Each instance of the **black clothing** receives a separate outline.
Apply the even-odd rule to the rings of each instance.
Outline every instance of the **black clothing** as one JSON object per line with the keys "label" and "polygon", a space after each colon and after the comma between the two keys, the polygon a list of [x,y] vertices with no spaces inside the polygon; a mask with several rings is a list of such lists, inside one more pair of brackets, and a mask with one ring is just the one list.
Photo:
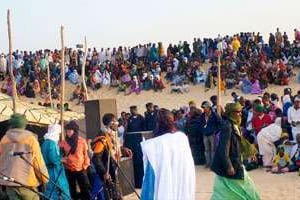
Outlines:
{"label": "black clothing", "polygon": [[201,165],[205,164],[205,149],[203,141],[203,134],[201,134],[200,129],[201,131],[200,122],[200,115],[196,115],[189,119],[188,118],[187,126],[186,131],[187,129],[187,134],[191,150],[195,165]]}
{"label": "black clothing", "polygon": [[[233,179],[244,179],[244,172],[242,164],[241,145],[241,137],[238,133],[233,124],[230,120],[225,120],[222,125],[219,143],[217,147],[211,168],[217,175]],[[235,175],[231,176],[227,175],[227,171],[231,166],[233,167],[235,171]]]}
{"label": "black clothing", "polygon": [[[143,156],[140,143],[141,143],[143,139],[142,134],[129,134],[125,133],[124,136],[124,146],[132,150],[133,156],[134,173],[135,183],[135,187],[137,188],[141,188],[143,179],[144,172],[143,163]],[[144,131],[144,118],[140,115],[136,115],[138,116],[131,116],[128,121],[127,132],[135,132]]]}
{"label": "black clothing", "polygon": [[153,131],[155,129],[156,125],[156,116],[154,112],[145,112],[145,130],[148,131]]}
{"label": "black clothing", "polygon": [[[71,197],[71,198],[75,200],[80,199],[90,199],[90,185],[87,174],[87,171],[72,171],[66,170],[67,179],[68,179]],[[78,184],[80,189],[80,193],[78,194],[77,195],[76,188],[76,181]]]}

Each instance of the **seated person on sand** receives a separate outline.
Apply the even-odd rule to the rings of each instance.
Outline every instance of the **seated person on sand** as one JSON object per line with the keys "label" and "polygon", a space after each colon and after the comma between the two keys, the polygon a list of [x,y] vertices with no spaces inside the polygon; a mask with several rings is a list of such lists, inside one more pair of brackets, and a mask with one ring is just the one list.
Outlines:
{"label": "seated person on sand", "polygon": [[272,173],[285,173],[289,171],[289,169],[288,167],[290,163],[290,159],[289,155],[285,152],[285,150],[283,146],[279,146],[277,150],[277,154],[274,159],[273,162]]}
{"label": "seated person on sand", "polygon": [[47,94],[47,90],[48,90],[47,86],[47,82],[46,79],[42,79],[41,82],[40,87],[41,91],[40,92],[42,97],[45,97]]}
{"label": "seated person on sand", "polygon": [[150,90],[154,89],[154,77],[151,73],[146,79],[143,84],[143,90],[149,91]]}
{"label": "seated person on sand", "polygon": [[128,94],[125,95],[130,95],[132,93],[136,93],[137,95],[140,94],[141,90],[140,83],[137,77],[138,76],[133,76],[133,80],[131,82],[130,89],[128,93]]}
{"label": "seated person on sand", "polygon": [[1,88],[1,92],[6,94],[10,96],[12,96],[12,82],[10,78],[8,76],[5,81],[3,83]]}
{"label": "seated person on sand", "polygon": [[120,83],[120,81],[119,81],[114,73],[112,73],[111,80],[110,88],[111,87],[118,87]]}
{"label": "seated person on sand", "polygon": [[56,89],[58,88],[53,88],[52,91],[52,99],[56,100],[60,100],[60,94],[58,90]]}
{"label": "seated person on sand", "polygon": [[27,98],[35,98],[36,97],[32,84],[32,82],[27,82],[25,90],[25,93],[24,93]]}
{"label": "seated person on sand", "polygon": [[233,74],[228,74],[225,80],[226,86],[227,89],[231,89],[235,87],[236,83],[236,82],[235,78]]}
{"label": "seated person on sand", "polygon": [[126,95],[126,91],[127,85],[125,83],[121,82],[118,86],[117,94],[121,93],[119,92],[124,92],[125,96]]}
{"label": "seated person on sand", "polygon": [[90,83],[93,90],[97,90],[101,87],[102,81],[102,76],[99,70],[97,70],[92,74]]}
{"label": "seated person on sand", "polygon": [[68,78],[72,84],[76,85],[77,83],[78,85],[79,80],[79,76],[77,71],[75,68],[68,76]]}
{"label": "seated person on sand", "polygon": [[254,79],[250,82],[252,83],[251,88],[251,94],[262,94],[263,91],[262,90],[260,86],[260,84],[258,80],[256,79]]}
{"label": "seated person on sand", "polygon": [[25,94],[26,85],[25,84],[25,80],[23,77],[22,79],[18,85],[17,86],[17,91],[18,95],[24,96],[23,95]]}
{"label": "seated person on sand", "polygon": [[41,90],[40,85],[38,80],[36,79],[33,84],[33,88],[35,95],[39,94]]}
{"label": "seated person on sand", "polygon": [[105,71],[102,73],[102,84],[105,86],[109,86],[111,83],[111,78],[110,74],[107,70],[103,70]]}
{"label": "seated person on sand", "polygon": [[205,89],[206,87],[205,91],[209,91],[207,90],[214,88],[217,84],[212,74],[213,73],[209,71],[207,77],[205,84]]}
{"label": "seated person on sand", "polygon": [[173,81],[174,73],[172,69],[172,67],[168,67],[167,70],[165,77],[165,79],[167,82],[168,83]]}
{"label": "seated person on sand", "polygon": [[275,84],[280,85],[289,85],[289,76],[286,70],[281,70],[277,72],[277,78],[275,80]]}
{"label": "seated person on sand", "polygon": [[162,80],[161,79],[159,75],[156,75],[154,81],[154,88],[153,88],[155,92],[159,91],[162,92],[162,91],[165,87]]}
{"label": "seated person on sand", "polygon": [[194,73],[194,81],[193,79],[194,84],[198,84],[205,83],[206,79],[206,75],[203,71],[202,72],[200,68],[197,68]]}
{"label": "seated person on sand", "polygon": [[183,91],[182,84],[179,84],[171,83],[171,94],[174,93],[179,93],[183,94]]}
{"label": "seated person on sand", "polygon": [[291,172],[298,171],[300,168],[300,133],[296,135],[296,144],[294,144],[291,150],[290,157],[291,163],[288,168],[289,168],[289,172]]}
{"label": "seated person on sand", "polygon": [[240,88],[243,93],[246,94],[250,94],[252,90],[252,84],[250,80],[249,80],[247,76],[242,79],[237,87],[238,88]]}
{"label": "seated person on sand", "polygon": [[71,101],[72,101],[76,99],[79,99],[81,94],[81,86],[79,85],[78,84],[72,93],[72,97],[68,100]]}

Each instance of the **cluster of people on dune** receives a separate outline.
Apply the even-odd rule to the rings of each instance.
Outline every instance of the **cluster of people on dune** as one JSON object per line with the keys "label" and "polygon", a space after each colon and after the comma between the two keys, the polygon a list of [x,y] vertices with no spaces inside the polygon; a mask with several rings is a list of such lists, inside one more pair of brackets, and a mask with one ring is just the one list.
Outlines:
{"label": "cluster of people on dune", "polygon": [[[1,194],[11,199],[38,198],[37,190],[43,193],[47,198],[62,199],[107,199],[109,194],[112,199],[121,199],[122,193],[116,174],[121,157],[132,157],[134,176],[134,188],[142,188],[141,195],[142,199],[152,199],[156,197],[178,199],[195,199],[195,165],[204,165],[212,170],[216,175],[213,191],[212,199],[238,199],[245,196],[249,199],[260,199],[259,194],[247,172],[262,166],[272,173],[283,173],[299,171],[300,155],[300,92],[293,95],[290,89],[286,88],[281,98],[274,94],[265,93],[252,101],[232,92],[232,102],[226,104],[225,108],[217,105],[217,96],[212,96],[209,101],[203,101],[199,108],[194,100],[177,110],[167,110],[151,103],[146,103],[146,112],[142,115],[138,113],[137,106],[130,106],[130,113],[122,112],[120,118],[110,113],[104,114],[102,121],[104,126],[100,133],[92,140],[87,140],[79,135],[79,125],[74,121],[67,123],[65,127],[66,140],[60,141],[61,128],[59,124],[49,125],[48,132],[44,134],[43,139],[38,140],[32,132],[25,130],[27,121],[23,115],[19,114],[12,115],[10,121],[10,128],[0,141],[0,177],[7,177],[0,180]],[[23,160],[13,157],[15,153],[25,152],[23,156],[33,163],[34,168],[29,167]],[[152,132],[153,138],[145,140],[143,134],[144,130]],[[10,176],[24,185],[21,186],[16,182],[8,182]],[[41,183],[46,185],[45,191],[38,187]],[[23,173],[19,172],[22,165]]]}
{"label": "cluster of people on dune", "polygon": [[[283,35],[278,28],[275,34],[271,33],[268,42],[264,41],[263,37],[259,34],[247,32],[223,37],[198,39],[194,38],[192,45],[185,41],[177,44],[170,44],[165,51],[162,43],[150,43],[133,47],[103,48],[99,51],[95,48],[87,50],[85,71],[86,81],[89,88],[96,90],[104,86],[117,88],[117,92],[122,92],[126,95],[133,93],[138,94],[142,91],[161,91],[166,88],[166,84],[170,84],[171,93],[184,93],[189,91],[189,84],[204,84],[207,89],[216,86],[217,70],[217,50],[221,51],[221,68],[222,90],[238,87],[244,93],[259,94],[271,84],[288,85],[293,74],[293,68],[300,65],[300,56],[299,52],[300,40],[300,30],[294,29],[295,37],[291,43],[285,31]],[[49,93],[47,89],[49,84],[51,85],[53,99],[59,99],[61,78],[60,69],[61,56],[59,50],[47,50],[34,51],[15,51],[12,56],[13,60],[12,64],[17,85],[17,94],[32,98],[40,94],[44,99],[48,105]],[[76,91],[76,98],[79,104],[85,100],[85,92],[80,78],[84,56],[82,49],[67,48],[65,52],[65,63],[66,71],[63,77],[73,84],[81,87],[80,92]],[[2,92],[12,95],[12,82],[8,74],[8,55],[2,53],[0,59],[0,78],[4,81],[1,88]],[[203,63],[210,63],[208,70],[203,67]],[[48,81],[47,74],[48,66],[50,71],[50,81]]]}
{"label": "cluster of people on dune", "polygon": [[[130,106],[130,113],[122,112],[120,119],[107,112],[102,119],[104,127],[93,140],[87,140],[79,135],[79,125],[74,121],[68,122],[65,127],[66,140],[60,141],[61,126],[57,124],[49,125],[48,130],[39,141],[32,132],[26,130],[27,119],[21,114],[13,114],[9,120],[10,128],[0,140],[0,198],[17,199],[39,199],[39,194],[51,199],[122,199],[122,192],[118,180],[118,164],[123,156],[132,158],[134,175],[134,188],[141,188],[141,199],[195,199],[195,165],[204,164],[216,174],[212,199],[261,199],[247,171],[263,166],[272,173],[282,173],[299,171],[300,163],[300,92],[294,93],[289,88],[285,88],[282,97],[262,91],[271,83],[287,85],[293,73],[292,67],[299,65],[299,54],[300,32],[295,29],[295,41],[290,43],[286,34],[281,34],[278,28],[275,35],[271,34],[267,45],[259,34],[244,33],[213,39],[195,39],[191,49],[187,42],[169,46],[166,53],[161,43],[142,45],[130,48],[92,50],[88,49],[86,69],[87,85],[95,90],[105,85],[118,88],[118,92],[123,92],[127,95],[134,93],[138,94],[143,90],[162,91],[166,84],[171,84],[171,92],[182,93],[188,92],[188,85],[204,83],[208,90],[215,85],[217,70],[216,64],[217,56],[216,51],[221,51],[222,60],[221,73],[223,90],[240,86],[242,93],[262,94],[253,101],[232,93],[232,102],[226,104],[224,108],[217,105],[217,96],[213,96],[198,107],[195,101],[190,101],[188,105],[171,111],[150,103],[146,103],[146,111],[143,116],[138,113],[137,106]],[[64,78],[77,85],[69,100],[77,100],[79,104],[85,101],[85,91],[80,84],[79,76],[84,56],[82,51],[66,49],[66,74],[60,75],[60,51],[14,52],[13,66],[18,94],[34,98],[37,94],[49,100],[48,83],[53,87],[52,98],[59,99],[60,80]],[[12,81],[7,75],[7,58],[2,53],[0,62],[1,76],[4,81],[0,91],[12,95]],[[144,130],[152,132],[153,138],[146,140],[143,135]],[[208,61],[212,63],[208,71],[201,68],[201,64]],[[51,81],[47,83],[47,70],[49,66]],[[32,163],[33,168],[26,164],[22,158]],[[38,188],[44,184],[46,188]],[[49,106],[48,100],[44,105]]]}

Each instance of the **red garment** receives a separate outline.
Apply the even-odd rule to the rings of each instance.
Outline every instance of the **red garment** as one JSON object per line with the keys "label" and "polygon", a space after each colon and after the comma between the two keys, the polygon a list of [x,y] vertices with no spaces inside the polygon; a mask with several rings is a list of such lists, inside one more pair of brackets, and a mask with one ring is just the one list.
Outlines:
{"label": "red garment", "polygon": [[256,135],[258,135],[258,134],[262,128],[263,128],[271,124],[272,124],[272,122],[271,118],[268,114],[264,114],[262,118],[257,115],[253,118],[252,122],[253,128],[255,132]]}

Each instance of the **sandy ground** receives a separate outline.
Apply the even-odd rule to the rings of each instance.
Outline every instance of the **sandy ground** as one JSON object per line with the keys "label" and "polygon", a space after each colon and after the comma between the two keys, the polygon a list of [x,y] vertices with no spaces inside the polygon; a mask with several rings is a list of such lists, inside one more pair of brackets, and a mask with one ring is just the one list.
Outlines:
{"label": "sandy ground", "polygon": [[[194,100],[200,107],[201,102],[209,99],[209,97],[217,93],[217,88],[204,92],[204,85],[192,86],[190,88],[190,92],[186,94],[171,94],[168,84],[167,87],[164,91],[156,93],[152,91],[146,92],[143,91],[140,95],[132,94],[129,96],[124,96],[123,92],[118,95],[116,89],[103,88],[95,92],[89,92],[90,99],[107,98],[116,98],[117,102],[118,114],[122,111],[129,111],[129,106],[133,105],[137,105],[141,114],[145,111],[145,104],[148,102],[152,102],[168,109],[179,108],[180,106],[187,105],[190,100]],[[295,173],[277,175],[266,173],[262,168],[249,173],[253,179],[261,195],[262,199],[267,200],[293,200],[300,199],[300,177]],[[205,200],[210,198],[212,192],[214,177],[213,173],[202,167],[197,167],[197,182],[196,199]],[[273,85],[265,90],[271,93],[276,93],[280,97],[283,93],[284,86],[275,86]],[[222,103],[224,104],[231,100],[230,92],[235,91],[241,94],[240,90],[229,90],[226,95],[222,94]],[[292,80],[289,86],[295,92],[300,89],[299,85],[296,80],[296,75]],[[66,87],[66,99],[68,99],[74,88],[74,86],[67,82]],[[71,103],[71,109],[78,112],[83,112],[83,106],[76,106],[75,103]],[[132,200],[138,199],[133,195],[129,197],[125,199]],[[248,98],[253,99],[257,96],[249,95],[244,96]],[[32,101],[22,97],[26,101]],[[37,104],[38,100],[33,103]],[[297,70],[295,74],[299,74]]]}
{"label": "sandy ground", "polygon": [[[202,101],[207,100],[213,95],[217,95],[217,87],[205,92],[204,84],[194,86],[190,84],[190,92],[183,94],[170,94],[170,85],[165,84],[166,88],[162,92],[146,91],[142,91],[140,95],[133,94],[126,96],[122,93],[118,93],[116,88],[109,88],[104,86],[100,90],[96,91],[89,91],[89,99],[97,99],[116,98],[117,102],[117,109],[119,114],[123,111],[128,112],[131,105],[135,105],[138,106],[139,112],[142,113],[145,111],[145,105],[147,102],[151,102],[165,108],[172,109],[177,109],[185,105],[187,106],[189,101],[193,100],[200,107]],[[299,85],[300,86],[297,82],[297,76],[293,76],[291,80],[291,84],[288,86],[284,86],[270,85],[265,91],[272,93],[276,93],[280,98],[283,94],[283,89],[286,87],[290,87],[295,94],[300,89]],[[228,91],[227,89],[226,94],[222,93],[221,101],[224,106],[228,101],[232,101],[231,92],[235,91],[236,93],[245,97],[249,99],[253,99],[259,95],[243,95],[239,89],[233,89]],[[71,96],[71,94],[75,87],[75,85],[70,84],[70,82],[66,81],[65,95],[65,99],[68,100]],[[78,106],[71,102],[71,109],[78,112],[84,112],[84,108],[82,105]],[[32,99],[29,100],[23,97],[20,98],[23,100],[32,102]],[[42,101],[39,97],[34,103],[38,104],[38,101]],[[298,69],[294,71],[298,76]]]}
{"label": "sandy ground", "polygon": [[[259,192],[262,200],[296,200],[300,199],[300,178],[297,173],[281,174],[273,174],[265,172],[263,169],[259,169],[249,172],[250,176],[254,181]],[[201,166],[197,166],[196,169],[197,182],[196,185],[196,200],[209,200],[212,194],[213,189],[214,177],[215,177],[214,173],[205,168]],[[133,194],[126,197],[125,196],[125,200],[135,200],[138,198]]]}

